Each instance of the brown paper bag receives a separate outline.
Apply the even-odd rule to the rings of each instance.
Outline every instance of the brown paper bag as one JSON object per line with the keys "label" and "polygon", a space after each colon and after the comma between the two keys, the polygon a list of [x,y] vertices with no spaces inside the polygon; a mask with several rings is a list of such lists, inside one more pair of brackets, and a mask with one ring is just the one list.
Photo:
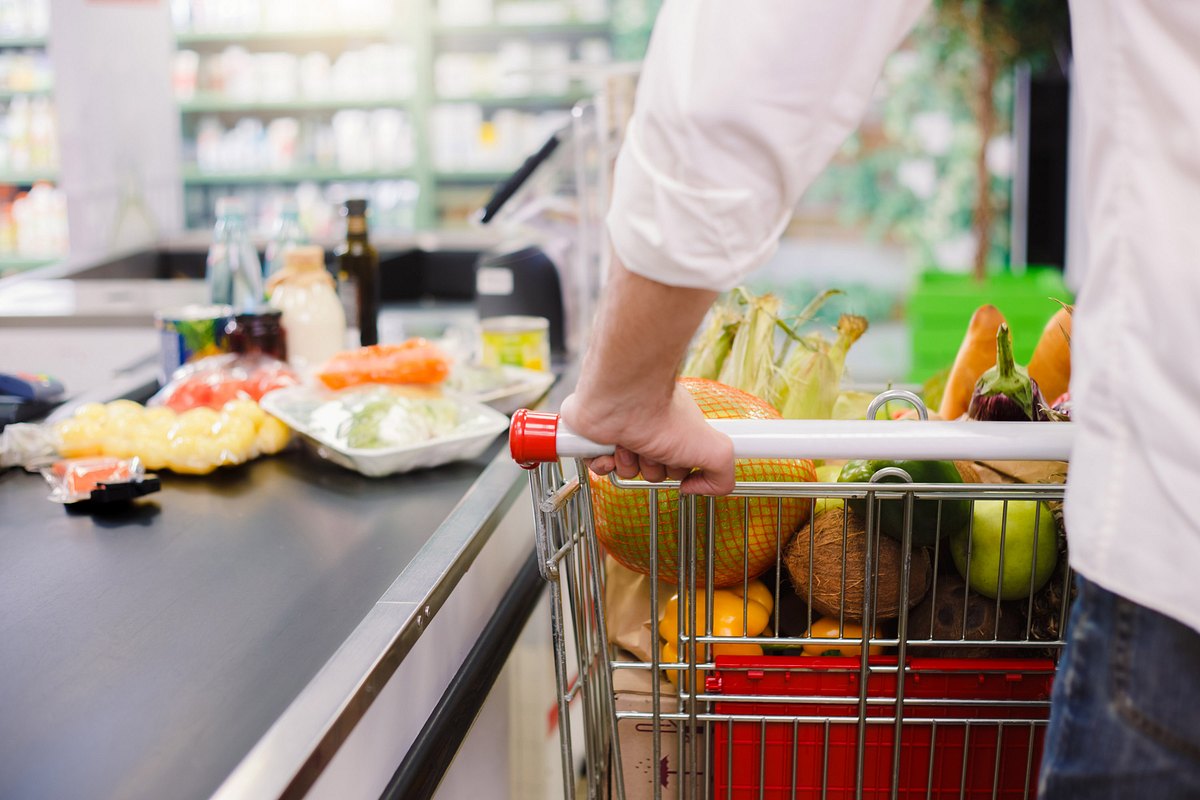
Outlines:
{"label": "brown paper bag", "polygon": [[[638,661],[651,661],[651,647],[658,647],[657,621],[651,621],[650,577],[636,573],[623,566],[610,555],[605,555],[605,608],[608,642],[629,651]],[[660,614],[671,596],[678,590],[674,585],[659,580],[658,599]]]}
{"label": "brown paper bag", "polygon": [[1068,468],[1067,462],[1057,461],[976,461],[974,465],[984,483],[997,483],[1053,484],[1062,483],[1066,480]]}
{"label": "brown paper bag", "polygon": [[[660,783],[662,800],[675,800],[680,794],[681,777],[691,781],[702,776],[706,743],[702,723],[696,727],[698,762],[692,766],[696,772],[681,776],[678,748],[678,739],[681,723],[671,720],[654,721],[646,719],[620,719],[617,724],[621,753],[622,776],[627,800],[644,800],[653,797],[653,785],[656,780]],[[647,670],[614,670],[613,681],[617,712],[635,712],[650,713],[653,707],[652,676]],[[671,713],[677,710],[674,686],[658,677],[660,694],[660,713]],[[657,726],[660,738],[660,749],[658,763],[653,758],[653,732]],[[628,660],[633,656],[625,652],[619,657]]]}

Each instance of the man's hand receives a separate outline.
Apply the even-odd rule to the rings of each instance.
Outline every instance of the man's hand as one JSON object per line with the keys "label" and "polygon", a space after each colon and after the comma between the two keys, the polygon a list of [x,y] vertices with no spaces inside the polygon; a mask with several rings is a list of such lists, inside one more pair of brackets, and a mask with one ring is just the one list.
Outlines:
{"label": "man's hand", "polygon": [[647,480],[657,482],[668,478],[681,480],[684,493],[729,494],[734,484],[732,444],[726,435],[713,431],[686,390],[675,382],[676,371],[689,341],[716,296],[716,292],[667,286],[630,272],[614,260],[604,299],[576,390],[561,406],[562,419],[572,431],[593,441],[617,446],[614,456],[594,459],[589,466],[595,474],[607,474],[615,469],[621,478],[633,478],[639,473]]}
{"label": "man's hand", "polygon": [[[655,397],[593,398],[581,393],[573,394],[564,401],[561,410],[563,420],[573,432],[597,442],[618,443],[614,455],[593,459],[588,466],[596,475],[605,475],[615,470],[619,477],[629,479],[641,474],[646,481],[657,482],[668,479],[682,481],[681,491],[686,494],[724,495],[732,491],[734,484],[733,447],[728,437],[710,427],[690,395],[681,385],[675,384],[664,405]],[[619,402],[616,408],[609,403],[614,398]]]}

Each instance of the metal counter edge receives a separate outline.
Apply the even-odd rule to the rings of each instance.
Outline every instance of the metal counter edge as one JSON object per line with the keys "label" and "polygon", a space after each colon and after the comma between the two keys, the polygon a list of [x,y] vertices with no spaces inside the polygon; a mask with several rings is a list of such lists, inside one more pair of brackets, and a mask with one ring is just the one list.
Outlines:
{"label": "metal counter edge", "polygon": [[[456,587],[515,500],[525,489],[526,473],[511,460],[507,446],[492,461],[453,510],[342,645],[214,793],[214,800],[253,798],[301,798],[309,791]],[[544,405],[555,408],[574,386],[574,369],[556,383]]]}

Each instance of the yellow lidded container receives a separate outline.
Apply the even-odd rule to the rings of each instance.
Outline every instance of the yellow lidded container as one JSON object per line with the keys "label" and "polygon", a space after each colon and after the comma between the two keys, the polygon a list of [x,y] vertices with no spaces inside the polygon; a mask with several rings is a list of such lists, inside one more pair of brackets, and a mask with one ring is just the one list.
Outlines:
{"label": "yellow lidded container", "polygon": [[507,365],[548,372],[550,364],[549,320],[543,317],[521,316],[501,316],[481,320],[483,350],[482,359],[484,365],[493,367]]}

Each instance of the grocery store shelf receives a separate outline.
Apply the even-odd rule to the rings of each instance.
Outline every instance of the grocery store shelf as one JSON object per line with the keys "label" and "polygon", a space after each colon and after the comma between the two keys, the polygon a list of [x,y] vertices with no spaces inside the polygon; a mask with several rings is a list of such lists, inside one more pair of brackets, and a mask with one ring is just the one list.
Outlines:
{"label": "grocery store shelf", "polygon": [[0,101],[6,101],[19,96],[49,96],[53,91],[52,87],[47,86],[33,89],[6,89],[0,88]]}
{"label": "grocery store shelf", "polygon": [[440,171],[436,173],[436,179],[440,182],[451,184],[492,183],[497,183],[506,179],[513,173],[510,169],[505,171]]}
{"label": "grocery store shelf", "polygon": [[582,22],[572,23],[563,23],[522,25],[511,25],[501,24],[474,26],[440,25],[435,27],[435,32],[440,36],[487,38],[497,38],[507,36],[572,36],[605,35],[610,32],[610,25],[606,22],[586,23]]}
{"label": "grocery store shelf", "polygon": [[573,105],[580,101],[591,97],[591,93],[581,90],[559,95],[520,95],[516,96],[472,95],[458,97],[442,96],[438,98],[436,102],[449,104],[458,103],[471,103],[489,107],[564,107]]}
{"label": "grocery store shelf", "polygon": [[[503,238],[503,234],[489,228],[476,228],[468,231],[443,229],[403,234],[371,231],[371,242],[381,252],[397,252],[415,249],[428,251],[449,250],[481,250],[496,246]],[[170,254],[183,253],[205,253],[211,243],[213,233],[212,226],[189,229],[160,240],[158,246],[162,252]],[[325,238],[315,238],[311,243],[329,250],[342,243],[343,238],[339,235]],[[270,240],[266,235],[251,234],[251,241],[261,249],[266,247]]]}
{"label": "grocery store shelf", "polygon": [[0,172],[0,185],[9,185],[18,186],[31,185],[38,182],[52,182],[57,180],[57,170],[48,170],[32,170],[12,173]]}
{"label": "grocery store shelf", "polygon": [[405,98],[363,98],[335,97],[322,99],[262,100],[240,100],[218,95],[198,95],[191,99],[178,102],[181,113],[219,113],[223,112],[254,113],[320,110],[396,108],[408,106],[411,101]]}
{"label": "grocery store shelf", "polygon": [[176,42],[181,45],[244,43],[262,42],[279,43],[309,41],[353,39],[357,38],[386,39],[393,38],[390,26],[382,26],[377,28],[316,30],[274,31],[251,30],[243,31],[176,31]]}
{"label": "grocery store shelf", "polygon": [[43,256],[6,255],[0,254],[0,274],[32,269],[60,261],[61,257]]}
{"label": "grocery store shelf", "polygon": [[253,184],[315,182],[389,180],[411,178],[414,172],[406,169],[363,172],[349,172],[335,169],[315,168],[304,168],[280,172],[203,172],[193,167],[184,167],[183,178],[185,185],[232,185]]}
{"label": "grocery store shelf", "polygon": [[0,49],[9,49],[32,48],[45,47],[48,43],[47,37],[43,36],[29,36],[24,37],[0,38]]}

